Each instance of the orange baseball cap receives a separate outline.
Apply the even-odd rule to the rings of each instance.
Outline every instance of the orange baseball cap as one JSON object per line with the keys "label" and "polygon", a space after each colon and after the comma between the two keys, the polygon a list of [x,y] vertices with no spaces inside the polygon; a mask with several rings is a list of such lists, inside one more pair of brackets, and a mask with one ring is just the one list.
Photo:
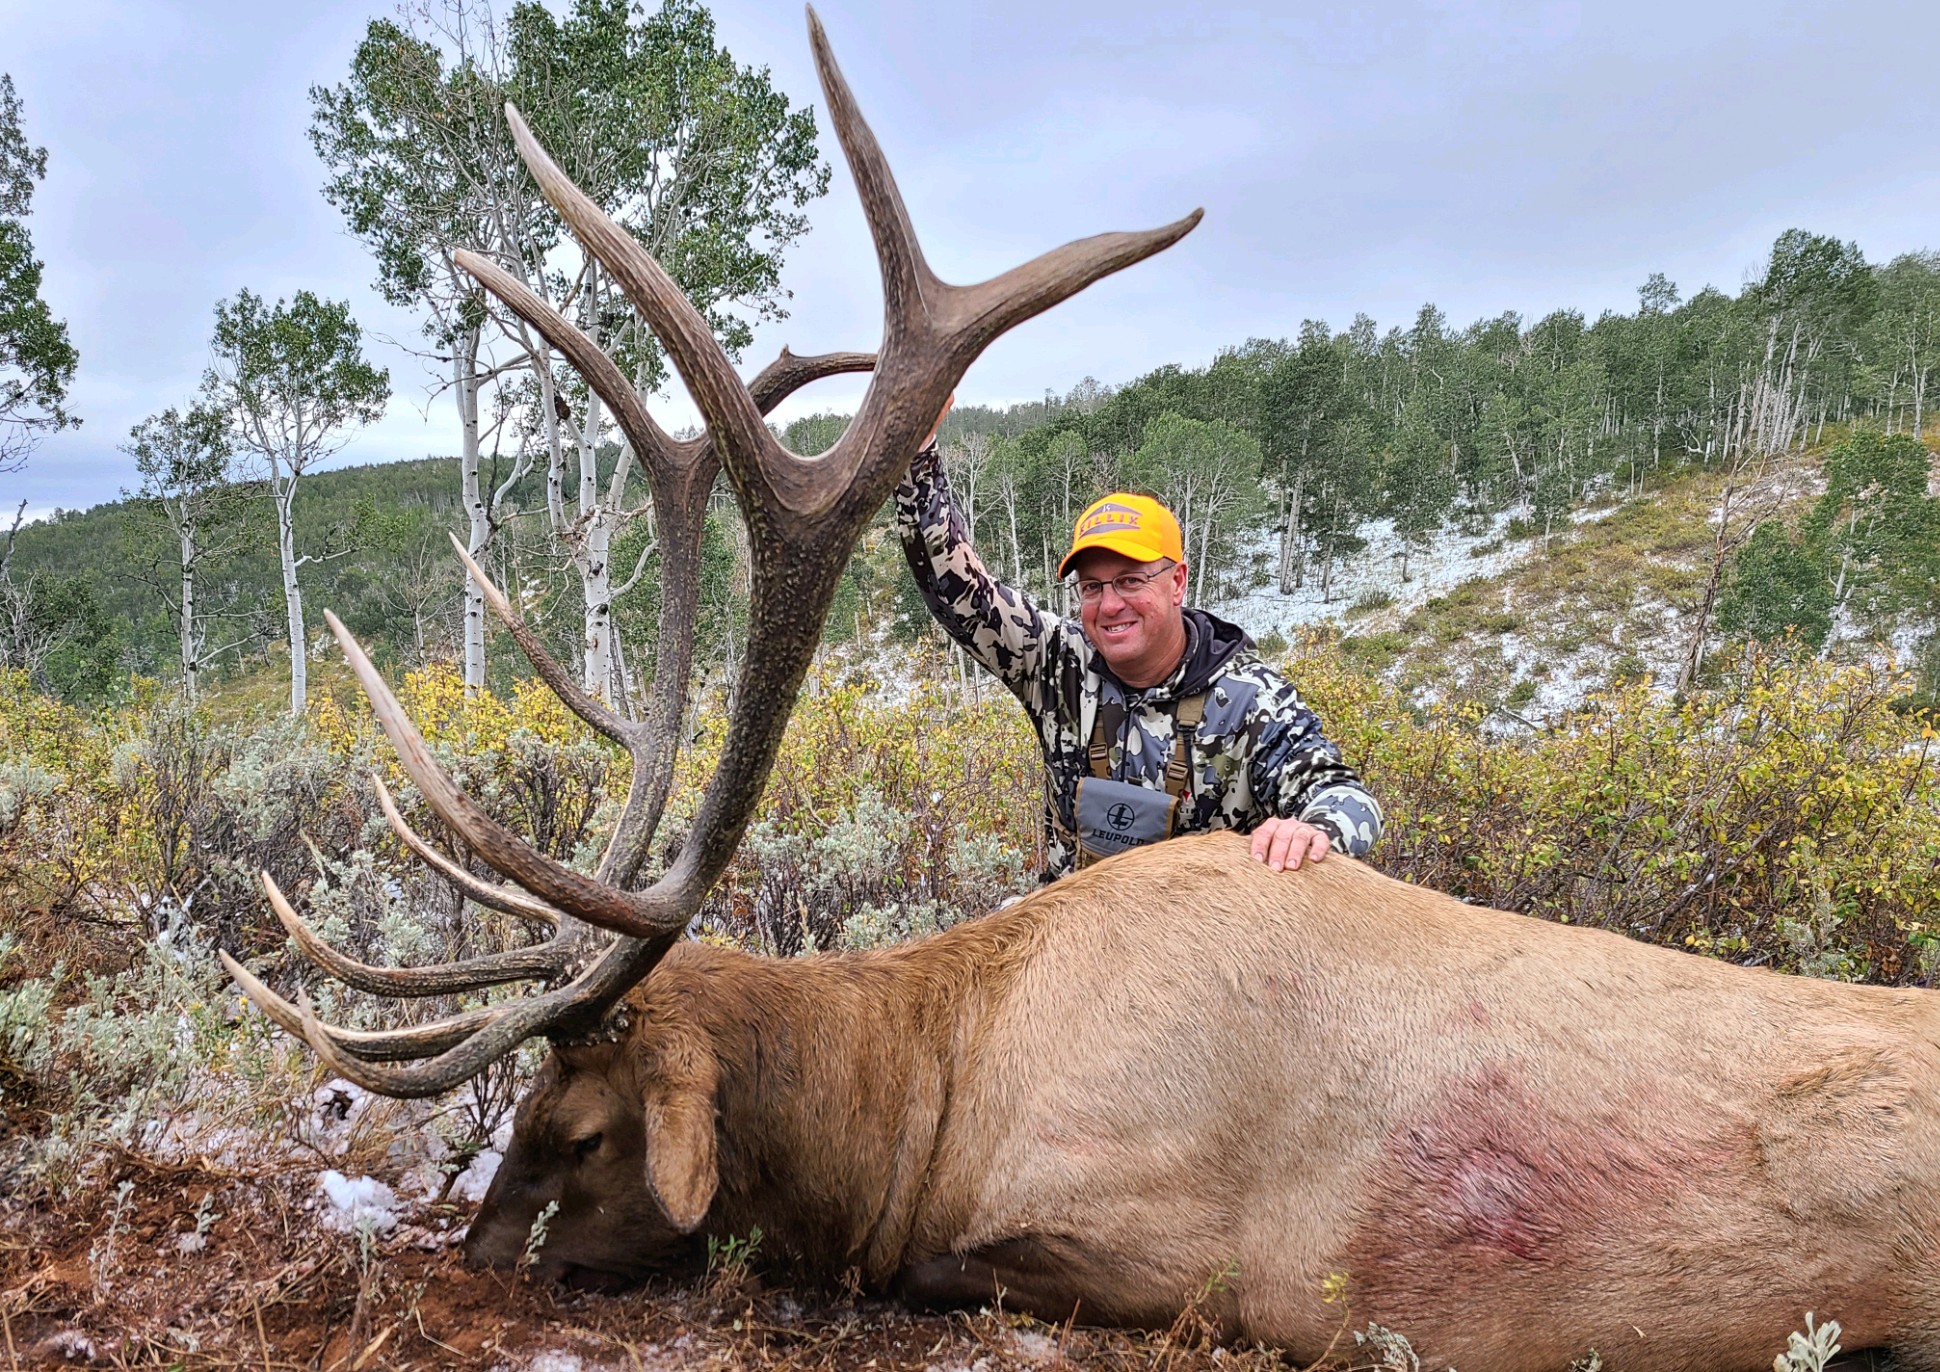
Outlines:
{"label": "orange baseball cap", "polygon": [[1149,496],[1117,491],[1089,505],[1076,523],[1072,548],[1058,566],[1060,579],[1068,573],[1072,559],[1082,552],[1094,548],[1109,550],[1143,563],[1164,559],[1184,563],[1183,539],[1177,518],[1162,504]]}

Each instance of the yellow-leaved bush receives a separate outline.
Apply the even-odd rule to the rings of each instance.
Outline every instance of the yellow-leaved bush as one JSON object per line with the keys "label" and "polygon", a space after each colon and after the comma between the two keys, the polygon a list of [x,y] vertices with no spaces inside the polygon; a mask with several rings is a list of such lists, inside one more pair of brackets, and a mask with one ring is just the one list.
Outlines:
{"label": "yellow-leaved bush", "polygon": [[[1892,708],[1902,683],[1878,667],[1747,658],[1722,687],[1676,703],[1641,681],[1596,696],[1539,731],[1467,701],[1417,707],[1318,634],[1295,646],[1287,670],[1386,807],[1390,825],[1374,861],[1389,873],[1473,900],[1764,965],[1901,983],[1927,979],[1940,848],[1940,792],[1930,724]],[[374,821],[366,776],[375,767],[428,835],[442,839],[359,700],[320,699],[308,721],[216,726],[152,694],[118,713],[85,716],[46,701],[16,676],[0,678],[0,908],[10,927],[79,910],[141,931],[162,903],[188,901],[224,942],[261,953],[281,944],[250,884],[262,865],[301,896],[319,874],[301,839],[313,839],[345,883],[407,876],[456,931],[460,909]],[[828,669],[804,689],[749,835],[704,912],[714,934],[770,952],[880,943],[946,925],[1030,888],[1042,857],[1042,778],[1034,738],[1011,698],[994,690],[970,704],[932,663],[908,679],[882,684]],[[590,870],[630,776],[627,757],[593,735],[538,683],[468,695],[454,670],[435,667],[405,675],[398,692],[442,760],[485,805],[548,851]],[[653,862],[664,862],[688,825],[722,747],[723,713],[710,707],[692,719]],[[383,901],[341,904],[339,923],[353,946],[404,948],[411,939],[361,932]],[[480,934],[450,933],[441,942],[473,947]]]}
{"label": "yellow-leaved bush", "polygon": [[1882,666],[1746,655],[1721,687],[1675,702],[1643,680],[1594,696],[1537,731],[1470,701],[1419,709],[1348,663],[1331,638],[1318,634],[1298,647],[1288,663],[1290,674],[1385,804],[1390,824],[1375,859],[1389,873],[1481,903],[1617,930],[1644,939],[1822,975],[1900,982],[1927,980],[1940,917],[1940,771],[1931,720],[1894,709],[1908,683]]}

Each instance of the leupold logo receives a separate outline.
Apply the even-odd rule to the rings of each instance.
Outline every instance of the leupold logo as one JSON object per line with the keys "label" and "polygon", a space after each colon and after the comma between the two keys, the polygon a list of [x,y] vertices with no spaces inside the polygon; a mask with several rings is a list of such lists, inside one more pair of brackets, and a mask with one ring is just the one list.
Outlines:
{"label": "leupold logo", "polygon": [[1106,814],[1107,821],[1114,830],[1122,831],[1131,827],[1135,817],[1132,809],[1127,803],[1119,802],[1110,807]]}
{"label": "leupold logo", "polygon": [[1101,506],[1084,517],[1079,526],[1076,536],[1080,538],[1097,532],[1112,531],[1137,531],[1143,526],[1140,512],[1122,505],[1114,503]]}

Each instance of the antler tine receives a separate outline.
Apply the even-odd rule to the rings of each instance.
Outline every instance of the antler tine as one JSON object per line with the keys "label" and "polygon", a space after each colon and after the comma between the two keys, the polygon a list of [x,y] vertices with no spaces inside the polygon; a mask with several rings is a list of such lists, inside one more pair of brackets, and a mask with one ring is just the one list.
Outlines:
{"label": "antler tine", "polygon": [[758,408],[765,415],[784,399],[803,386],[836,374],[872,371],[878,359],[876,353],[851,351],[799,356],[784,346],[779,356],[748,383],[748,390]]}
{"label": "antler tine", "polygon": [[934,287],[941,284],[926,262],[900,192],[881,149],[836,62],[821,21],[812,4],[805,7],[812,51],[834,130],[842,146],[865,213],[880,264],[885,301],[885,351],[891,349],[901,331],[928,306]]}
{"label": "antler tine", "polygon": [[[322,1023],[301,994],[294,1004],[277,995],[226,952],[220,952],[221,963],[249,999],[278,1025],[305,1041],[331,1072],[373,1092],[397,1098],[421,1098],[441,1093],[467,1081],[533,1035],[603,1010],[615,997],[610,954],[572,984],[531,1000],[497,1005],[415,1029],[372,1034],[345,1030]],[[376,1061],[423,1059],[402,1067],[381,1067]],[[647,945],[628,943],[628,948],[639,951]]]}
{"label": "antler tine", "polygon": [[[657,461],[694,444],[681,444],[665,433],[641,402],[637,392],[604,351],[546,301],[517,278],[481,255],[461,248],[455,255],[456,261],[536,329],[563,354],[613,411],[633,448],[650,471]],[[875,364],[874,352],[844,352],[799,356],[786,348],[746,388],[762,415],[802,386],[833,375],[871,370]]]}
{"label": "antler tine", "polygon": [[422,838],[406,822],[381,777],[373,773],[372,784],[380,806],[394,832],[411,851],[458,887],[464,895],[481,905],[549,929],[557,928],[561,919],[558,912],[514,888],[491,884],[478,878]]}
{"label": "antler tine", "polygon": [[486,602],[510,634],[546,685],[577,715],[591,727],[623,747],[632,747],[639,733],[639,727],[616,713],[579,685],[570,671],[556,660],[454,533],[448,530],[448,537]]}
{"label": "antler tine", "polygon": [[778,449],[752,399],[701,314],[650,254],[574,185],[534,137],[516,107],[508,101],[505,111],[517,146],[536,183],[583,245],[615,278],[662,342],[706,421],[718,449],[732,466],[739,457],[755,460],[769,449]]}
{"label": "antler tine", "polygon": [[684,928],[688,915],[651,893],[630,893],[586,876],[542,854],[497,823],[452,782],[431,756],[428,747],[353,635],[332,612],[325,611],[326,620],[407,771],[432,807],[491,867],[566,914],[603,929],[636,937],[652,937],[670,928]]}
{"label": "antler tine", "polygon": [[525,1023],[538,1000],[515,1005],[441,1054],[406,1066],[382,1067],[340,1048],[330,1026],[321,1023],[300,991],[293,1009],[298,1024],[295,1030],[330,1072],[368,1090],[397,1099],[421,1098],[439,1094],[469,1080],[522,1042],[533,1031]]}
{"label": "antler tine", "polygon": [[636,453],[649,463],[675,446],[675,442],[654,420],[631,383],[607,354],[549,303],[514,276],[481,254],[460,248],[454,260],[535,329],[560,352],[611,409]]}
{"label": "antler tine", "polygon": [[1197,209],[1169,224],[1146,231],[1105,233],[1073,241],[975,286],[950,288],[950,321],[956,347],[974,356],[1002,333],[1061,302],[1104,277],[1152,256],[1177,242],[1201,222],[1203,209]]}
{"label": "antler tine", "polygon": [[519,980],[557,978],[565,969],[570,950],[550,944],[512,950],[425,968],[383,968],[356,961],[338,952],[312,931],[291,906],[267,870],[259,876],[271,906],[288,934],[310,960],[351,988],[379,995],[414,997],[459,993]]}
{"label": "antler tine", "polygon": [[[494,1006],[399,1030],[358,1031],[329,1026],[320,1026],[339,1048],[367,1060],[396,1061],[416,1060],[444,1052],[503,1016],[506,1006]],[[247,998],[270,1019],[295,1037],[303,1038],[302,1018],[296,1007],[268,988],[225,951],[217,950],[220,961]]]}
{"label": "antler tine", "polygon": [[1172,224],[1146,232],[1105,234],[1068,244],[984,283],[968,287],[945,284],[928,267],[889,165],[837,64],[819,18],[811,5],[807,14],[810,39],[833,126],[851,169],[881,264],[885,315],[882,360],[848,433],[802,480],[812,489],[796,509],[820,510],[852,488],[851,501],[876,508],[909,452],[933,422],[945,398],[982,350],[1000,334],[1110,274],[1170,246],[1199,222],[1199,210]]}

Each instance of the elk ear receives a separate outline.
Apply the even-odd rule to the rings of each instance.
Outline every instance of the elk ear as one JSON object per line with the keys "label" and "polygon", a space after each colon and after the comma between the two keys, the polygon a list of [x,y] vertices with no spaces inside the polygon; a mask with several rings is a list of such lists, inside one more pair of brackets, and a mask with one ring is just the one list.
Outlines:
{"label": "elk ear", "polygon": [[700,1044],[686,1044],[663,1056],[662,1069],[648,1080],[644,1103],[647,1179],[658,1201],[677,1232],[690,1234],[702,1223],[718,1184],[715,1118],[715,1090],[719,1072],[712,1053]]}

